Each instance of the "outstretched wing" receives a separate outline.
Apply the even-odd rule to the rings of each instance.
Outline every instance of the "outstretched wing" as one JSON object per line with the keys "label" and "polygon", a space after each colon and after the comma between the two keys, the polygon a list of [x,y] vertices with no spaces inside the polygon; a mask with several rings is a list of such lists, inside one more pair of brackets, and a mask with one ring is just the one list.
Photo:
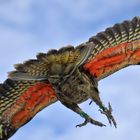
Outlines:
{"label": "outstretched wing", "polygon": [[54,91],[51,85],[46,81],[39,81],[41,82],[33,81],[18,81],[7,79],[4,83],[0,85],[0,140],[6,140],[15,133],[18,129],[19,128],[33,118],[37,112],[38,112],[47,106],[57,101],[57,99]]}
{"label": "outstretched wing", "polygon": [[[61,77],[69,76],[74,70],[85,62],[89,56],[91,52],[92,48],[89,42],[88,46],[85,47],[84,44],[80,45],[79,46],[75,48],[72,46],[70,46],[64,47],[58,50],[51,50],[47,53],[40,53],[37,55],[37,59],[27,61],[22,64],[16,64],[15,67],[16,71],[13,71],[9,73],[9,78],[15,80],[44,80],[49,79],[49,81],[52,77],[52,79],[62,76]],[[49,82],[53,83],[53,81],[51,81]]]}
{"label": "outstretched wing", "polygon": [[28,61],[23,64],[19,64],[15,66],[16,70],[8,75],[10,78],[18,80],[32,80],[36,79],[41,80],[48,78],[52,76],[52,77],[60,75],[63,77],[70,74],[75,68],[83,64],[83,68],[93,76],[99,80],[104,78],[121,69],[130,65],[134,65],[140,63],[140,17],[136,17],[129,21],[125,21],[119,24],[116,24],[112,27],[108,28],[103,32],[98,33],[97,35],[92,37],[86,42],[80,45],[74,49],[73,46],[65,47],[59,50],[53,50],[45,54],[42,53],[37,56],[37,60],[32,60]]}
{"label": "outstretched wing", "polygon": [[32,118],[41,110],[47,106],[57,101],[57,98],[52,86],[51,87],[51,82],[53,82],[54,81],[49,81],[47,80],[61,75],[62,77],[65,76],[69,75],[73,72],[75,68],[84,63],[87,58],[88,58],[91,51],[90,45],[89,47],[84,47],[84,45],[81,45],[75,49],[73,48],[75,47],[69,46],[65,47],[57,51],[58,50],[52,50],[47,53],[48,54],[42,53],[41,53],[37,55],[37,59],[27,61],[22,64],[17,64],[15,65],[16,71],[10,72],[9,75],[9,79],[7,79],[4,83],[0,85],[0,140],[3,140],[8,138],[14,134],[20,127],[26,123]]}
{"label": "outstretched wing", "polygon": [[86,42],[86,44],[91,43],[89,44],[93,43],[93,50],[88,60],[84,65],[84,69],[99,80],[104,78],[108,76],[121,69],[130,65],[134,65],[140,63],[140,17],[135,17],[130,21],[124,21],[123,23],[117,24],[110,28],[108,28],[103,32],[98,33],[97,35],[90,38],[88,42]]}

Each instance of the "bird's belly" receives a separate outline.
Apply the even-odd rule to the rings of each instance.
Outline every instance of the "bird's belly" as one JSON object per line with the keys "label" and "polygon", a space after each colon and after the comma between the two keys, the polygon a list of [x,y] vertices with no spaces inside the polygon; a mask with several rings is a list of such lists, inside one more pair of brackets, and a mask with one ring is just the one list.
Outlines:
{"label": "bird's belly", "polygon": [[93,86],[91,80],[82,73],[83,74],[78,75],[78,76],[73,74],[73,75],[68,78],[70,79],[68,79],[62,84],[58,87],[57,87],[59,90],[60,91],[59,98],[60,99],[64,101],[72,102],[77,104],[81,103],[85,101],[89,98],[90,98],[90,94],[89,93],[93,92]]}
{"label": "bird's belly", "polygon": [[80,89],[78,86],[75,88],[73,88],[69,91],[71,92],[65,92],[65,97],[69,100],[77,104],[81,103],[85,101],[89,98],[89,95],[85,92],[84,92],[81,90]]}

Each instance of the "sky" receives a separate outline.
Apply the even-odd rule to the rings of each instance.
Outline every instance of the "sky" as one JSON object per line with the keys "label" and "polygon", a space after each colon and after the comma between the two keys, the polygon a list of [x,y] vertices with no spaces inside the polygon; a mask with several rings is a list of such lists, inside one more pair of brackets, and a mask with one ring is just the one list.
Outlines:
{"label": "sky", "polygon": [[[88,40],[88,38],[103,30],[108,27],[127,19],[131,19],[135,16],[140,16],[140,0],[73,0],[70,1],[66,0],[21,0],[23,1],[15,0],[0,0],[0,74],[0,82],[3,82],[7,76],[7,72],[13,70],[13,65],[35,57],[38,52],[46,52],[50,49],[55,48],[59,48],[70,44],[76,46]],[[106,117],[100,114],[97,107],[94,103],[90,106],[88,105],[90,101],[81,104],[80,107],[94,118],[106,124],[108,127],[101,128],[88,124],[87,126],[80,128],[75,128],[76,125],[84,121],[82,118],[70,110],[66,108],[58,102],[46,108],[39,113],[27,124],[18,130],[17,133],[9,140],[78,140],[76,139],[84,140],[94,140],[92,139],[105,140],[111,139],[116,140],[140,140],[140,119],[140,85],[139,87],[140,79],[140,66],[131,66],[120,71],[100,81],[99,84],[100,95],[105,105],[110,101],[113,108],[113,114],[115,117],[119,127],[116,129],[108,124]]]}

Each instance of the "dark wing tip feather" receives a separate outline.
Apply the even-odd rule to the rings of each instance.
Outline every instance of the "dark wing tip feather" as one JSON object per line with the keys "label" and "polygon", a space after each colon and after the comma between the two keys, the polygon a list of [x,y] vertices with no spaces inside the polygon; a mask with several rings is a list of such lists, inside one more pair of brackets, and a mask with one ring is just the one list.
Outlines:
{"label": "dark wing tip feather", "polygon": [[100,38],[97,34],[97,36],[94,36],[89,39],[89,42],[94,42],[95,46],[97,44],[100,44],[102,47],[102,44],[100,40]]}
{"label": "dark wing tip feather", "polygon": [[60,48],[58,51],[58,53],[63,53],[67,51],[74,51],[74,47],[72,45],[68,45],[68,46]]}
{"label": "dark wing tip feather", "polygon": [[18,64],[14,64],[14,68],[19,71],[26,71],[24,69],[24,65],[20,63]]}
{"label": "dark wing tip feather", "polygon": [[31,66],[29,65],[37,63],[40,61],[36,59],[30,59],[26,61],[22,64],[24,65],[27,66]]}
{"label": "dark wing tip feather", "polygon": [[32,66],[30,65],[33,65],[39,63],[39,60],[33,59],[29,59],[31,60],[28,60],[22,63],[16,64],[15,63],[14,67],[17,71],[24,72],[27,70],[25,69]]}
{"label": "dark wing tip feather", "polygon": [[15,85],[15,81],[10,79],[6,79],[8,80],[5,80],[3,84],[0,84],[0,96],[6,96],[9,90]]}
{"label": "dark wing tip feather", "polygon": [[121,24],[123,25],[125,25],[123,26],[127,29],[126,30],[128,33],[129,35],[129,31],[134,29],[134,28],[130,20],[126,20]]}
{"label": "dark wing tip feather", "polygon": [[3,88],[7,91],[9,91],[11,88],[11,86],[6,82],[3,83]]}
{"label": "dark wing tip feather", "polygon": [[10,79],[7,79],[5,82],[11,87],[13,87],[14,86],[16,82]]}
{"label": "dark wing tip feather", "polygon": [[8,72],[8,78],[12,80],[17,80],[15,81],[20,80],[29,81],[27,80],[31,81],[29,80],[38,81],[42,81],[47,80],[47,77],[42,76],[38,75],[30,75],[29,73],[17,71],[11,71],[13,72]]}
{"label": "dark wing tip feather", "polygon": [[88,46],[88,45],[84,43],[80,44],[80,45],[76,47],[76,50],[80,51],[80,52],[84,50],[82,49],[86,49],[84,48]]}
{"label": "dark wing tip feather", "polygon": [[37,56],[36,56],[38,60],[44,60],[45,57],[46,59],[46,53],[38,53]]}
{"label": "dark wing tip feather", "polygon": [[1,96],[5,96],[5,95],[7,92],[7,90],[3,88],[3,83],[0,87],[0,98]]}
{"label": "dark wing tip feather", "polygon": [[140,21],[140,16],[136,16],[131,20],[134,21]]}
{"label": "dark wing tip feather", "polygon": [[55,55],[59,52],[55,49],[51,49],[53,50],[49,50],[46,55],[46,57],[50,55]]}
{"label": "dark wing tip feather", "polygon": [[17,80],[19,78],[17,77],[21,77],[24,73],[25,74],[24,72],[16,71],[10,71],[12,72],[8,72],[8,78],[13,80]]}
{"label": "dark wing tip feather", "polygon": [[136,29],[136,26],[140,24],[140,17],[137,16],[132,19],[132,23],[135,27]]}

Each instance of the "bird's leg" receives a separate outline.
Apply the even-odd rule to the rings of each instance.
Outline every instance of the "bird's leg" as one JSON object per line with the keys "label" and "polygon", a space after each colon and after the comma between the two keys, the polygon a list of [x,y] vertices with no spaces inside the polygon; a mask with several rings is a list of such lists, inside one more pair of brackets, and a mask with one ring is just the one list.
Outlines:
{"label": "bird's leg", "polygon": [[[92,102],[93,101],[99,106],[100,110],[99,110],[101,113],[106,115],[108,120],[111,126],[112,122],[116,128],[116,125],[117,127],[114,117],[112,115],[112,109],[110,104],[109,103],[109,108],[105,107],[102,102],[99,96],[98,83],[97,79],[89,76],[88,75],[84,75],[83,73],[82,82],[87,86],[82,87],[82,85],[78,87],[85,92],[89,92],[88,93],[92,101],[88,104],[90,105]],[[88,81],[90,82],[87,82]]]}
{"label": "bird's leg", "polygon": [[112,124],[113,122],[113,124],[115,127],[116,128],[117,128],[117,124],[113,116],[112,115],[112,108],[109,102],[108,104],[108,108],[104,107],[104,109],[99,109],[99,110],[102,114],[106,115],[108,120],[111,126]]}
{"label": "bird's leg", "polygon": [[61,102],[63,105],[77,113],[86,120],[82,123],[75,126],[77,127],[81,127],[84,126],[88,123],[90,123],[101,127],[106,126],[100,122],[93,119],[87,114],[75,103],[73,103]]}
{"label": "bird's leg", "polygon": [[117,126],[116,122],[112,114],[112,108],[110,104],[110,102],[108,108],[104,106],[99,96],[99,92],[97,87],[94,87],[94,89],[92,93],[90,93],[90,96],[93,101],[98,105],[100,109],[99,110],[102,114],[106,115],[107,118],[111,126],[112,124],[112,122],[115,127],[117,127]]}

